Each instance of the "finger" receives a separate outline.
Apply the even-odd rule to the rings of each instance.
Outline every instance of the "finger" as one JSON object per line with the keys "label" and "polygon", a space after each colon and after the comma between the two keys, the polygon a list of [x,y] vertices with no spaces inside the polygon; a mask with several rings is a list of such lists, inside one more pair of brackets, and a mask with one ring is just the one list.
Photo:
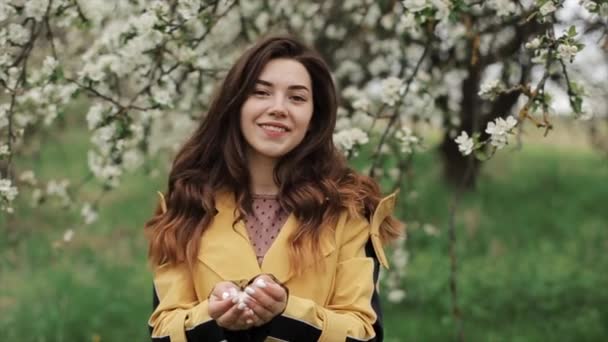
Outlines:
{"label": "finger", "polygon": [[285,301],[286,297],[286,293],[284,288],[275,282],[270,278],[264,275],[263,275],[254,281],[253,286],[249,287],[256,289],[261,289],[275,300],[279,302]]}
{"label": "finger", "polygon": [[278,303],[271,297],[265,293],[264,289],[257,289],[252,286],[248,286],[245,290],[248,296],[246,299],[246,303],[253,311],[253,312],[263,320],[267,321],[275,316],[275,309]]}
{"label": "finger", "polygon": [[243,310],[239,309],[237,305],[233,305],[227,312],[222,315],[216,320],[218,324],[219,325],[226,328],[230,328],[238,325],[236,324]]}
{"label": "finger", "polygon": [[241,325],[251,326],[262,320],[249,308],[247,308],[243,310],[242,309],[242,313],[238,319]]}
{"label": "finger", "polygon": [[246,309],[241,310],[239,315],[235,322],[231,324],[229,329],[236,330],[242,330],[250,328],[255,325],[260,323],[260,318],[256,317],[252,310],[248,308],[244,308]]}
{"label": "finger", "polygon": [[208,307],[209,315],[214,319],[216,319],[226,313],[229,309],[235,305],[230,299],[222,300],[218,299],[214,296],[210,298],[209,303],[209,309]]}

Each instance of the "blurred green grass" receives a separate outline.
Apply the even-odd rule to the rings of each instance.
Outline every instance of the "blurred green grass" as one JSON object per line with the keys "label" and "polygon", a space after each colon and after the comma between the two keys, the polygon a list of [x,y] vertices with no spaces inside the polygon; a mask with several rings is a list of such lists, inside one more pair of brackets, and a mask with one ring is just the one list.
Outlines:
{"label": "blurred green grass", "polygon": [[[502,151],[484,167],[476,192],[465,195],[459,203],[457,218],[459,303],[463,311],[465,336],[468,341],[603,341],[608,339],[608,257],[608,211],[605,206],[608,198],[608,162],[587,149],[574,151],[544,145],[526,144],[521,151]],[[146,244],[142,232],[143,224],[152,211],[156,201],[155,191],[165,188],[164,172],[152,179],[142,172],[126,176],[119,189],[105,195],[101,201],[100,220],[89,226],[79,225],[78,213],[69,213],[51,202],[36,209],[29,207],[29,192],[21,193],[14,218],[0,217],[0,341],[122,341],[146,340],[146,324],[151,308],[151,278],[146,265]],[[410,223],[408,243],[410,262],[405,283],[408,298],[401,304],[384,303],[387,341],[447,341],[453,336],[454,326],[450,311],[447,216],[450,193],[441,183],[439,161],[433,152],[416,155],[413,183],[401,192],[397,215]],[[32,168],[43,179],[64,177],[82,180],[86,172],[87,132],[83,129],[66,131],[35,142],[28,157],[15,161],[21,170]],[[84,197],[94,201],[101,188],[87,183],[82,189]],[[421,228],[424,223],[438,227],[439,235],[430,235]],[[62,242],[64,231],[71,228],[76,232],[70,243]]]}

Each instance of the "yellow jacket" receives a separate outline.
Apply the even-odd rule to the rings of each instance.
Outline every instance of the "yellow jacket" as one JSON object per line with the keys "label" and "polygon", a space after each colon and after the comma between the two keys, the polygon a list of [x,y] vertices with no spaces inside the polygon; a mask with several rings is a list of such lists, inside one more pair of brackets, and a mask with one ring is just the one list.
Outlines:
{"label": "yellow jacket", "polygon": [[[292,213],[268,251],[260,268],[242,220],[232,227],[235,219],[235,207],[234,196],[225,193],[216,199],[217,214],[201,239],[198,265],[191,275],[185,265],[172,266],[162,265],[154,269],[154,300],[155,308],[148,322],[153,341],[265,341],[382,341],[381,315],[377,287],[379,264],[389,268],[380,242],[379,225],[394,210],[395,194],[386,197],[379,204],[370,222],[364,218],[352,218],[346,213],[341,215],[331,237],[320,240],[325,272],[305,272],[300,276],[291,276],[288,259],[288,238],[299,224]],[[262,273],[270,273],[290,289],[286,310],[262,329],[257,328],[235,333],[220,328],[208,314],[207,299],[215,284],[221,281],[246,281]]]}

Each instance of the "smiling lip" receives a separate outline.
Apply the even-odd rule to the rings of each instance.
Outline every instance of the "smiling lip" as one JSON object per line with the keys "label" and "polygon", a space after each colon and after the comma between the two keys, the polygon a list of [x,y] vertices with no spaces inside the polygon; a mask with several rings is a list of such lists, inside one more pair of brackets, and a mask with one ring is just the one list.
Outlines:
{"label": "smiling lip", "polygon": [[277,138],[281,137],[285,135],[290,131],[288,127],[285,125],[278,123],[261,123],[257,125],[264,131],[267,136],[273,138]]}

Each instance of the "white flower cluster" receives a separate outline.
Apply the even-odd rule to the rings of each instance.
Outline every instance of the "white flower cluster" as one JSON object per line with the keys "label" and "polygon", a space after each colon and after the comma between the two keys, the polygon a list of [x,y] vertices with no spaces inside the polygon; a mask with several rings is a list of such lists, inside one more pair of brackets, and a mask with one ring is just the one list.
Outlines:
{"label": "white flower cluster", "polygon": [[542,16],[546,16],[556,11],[557,8],[556,7],[554,2],[550,0],[548,1],[540,7],[539,11]]}
{"label": "white flower cluster", "polygon": [[594,11],[598,8],[598,4],[594,1],[588,0],[583,0],[578,2],[583,5],[583,9],[584,8],[588,11]]}
{"label": "white flower cluster", "polygon": [[16,12],[15,8],[7,3],[3,1],[1,2],[0,3],[0,22],[4,21],[14,15]]}
{"label": "white flower cluster", "polygon": [[29,0],[25,2],[24,13],[25,17],[29,17],[33,18],[37,21],[41,21],[46,12],[48,6],[49,0]]}
{"label": "white flower cluster", "polygon": [[98,219],[98,214],[95,209],[90,203],[86,202],[83,206],[81,210],[81,215],[83,218],[86,225],[88,225],[94,222]]}
{"label": "white flower cluster", "polygon": [[1,144],[0,147],[0,159],[4,156],[6,156],[10,154],[10,152],[8,144]]}
{"label": "white flower cluster", "polygon": [[364,131],[359,128],[355,127],[350,129],[345,129],[333,134],[333,140],[335,145],[347,155],[356,147],[365,144],[369,142],[369,137]]}
{"label": "white flower cluster", "polygon": [[411,154],[414,150],[415,147],[419,144],[420,140],[418,137],[413,134],[411,129],[407,126],[403,126],[395,132],[395,137],[399,143],[401,148],[401,152],[405,154]]}
{"label": "white flower cluster", "polygon": [[403,82],[400,78],[394,77],[390,77],[383,80],[381,84],[382,88],[381,98],[382,102],[390,106],[394,106],[401,96],[404,90],[403,87]]}
{"label": "white flower cluster", "polygon": [[490,143],[498,149],[504,148],[508,143],[508,135],[512,133],[512,129],[517,125],[517,120],[513,116],[509,116],[506,120],[502,118],[498,118],[495,122],[489,122],[486,128],[485,132],[490,134]]}
{"label": "white flower cluster", "polygon": [[51,180],[47,183],[46,192],[46,196],[55,196],[61,200],[63,206],[67,206],[72,202],[68,193],[68,186],[70,185],[70,181],[66,179],[61,180]]}
{"label": "white flower cluster", "polygon": [[495,79],[487,82],[481,85],[478,94],[482,99],[490,100],[494,100],[500,92],[505,90],[504,84],[499,80]]}
{"label": "white flower cluster", "polygon": [[490,0],[485,3],[488,7],[496,12],[498,16],[509,16],[517,12],[517,8],[515,2],[508,0]]}
{"label": "white flower cluster", "polygon": [[457,143],[459,151],[464,155],[468,155],[472,153],[474,146],[474,142],[473,138],[469,137],[466,131],[462,131],[460,135],[455,139],[456,144]]}
{"label": "white flower cluster", "polygon": [[558,45],[557,51],[561,59],[572,62],[574,58],[579,51],[577,46],[564,43]]}
{"label": "white flower cluster", "polygon": [[407,266],[409,262],[409,254],[405,249],[405,237],[403,236],[396,240],[394,244],[394,248],[391,256],[391,260],[394,266],[394,270],[390,272],[385,282],[388,288],[387,300],[393,303],[400,303],[406,298],[406,293],[402,286],[404,276],[405,278]]}
{"label": "white flower cluster", "polygon": [[534,50],[540,47],[542,42],[540,38],[539,37],[535,37],[524,45],[526,49]]}
{"label": "white flower cluster", "polygon": [[8,213],[13,213],[14,209],[12,208],[11,204],[18,194],[18,189],[12,185],[12,181],[9,179],[4,179],[0,178],[0,210],[6,211]]}
{"label": "white flower cluster", "polygon": [[428,0],[403,0],[402,3],[405,8],[412,12],[418,12],[423,10],[431,6],[431,2]]}

